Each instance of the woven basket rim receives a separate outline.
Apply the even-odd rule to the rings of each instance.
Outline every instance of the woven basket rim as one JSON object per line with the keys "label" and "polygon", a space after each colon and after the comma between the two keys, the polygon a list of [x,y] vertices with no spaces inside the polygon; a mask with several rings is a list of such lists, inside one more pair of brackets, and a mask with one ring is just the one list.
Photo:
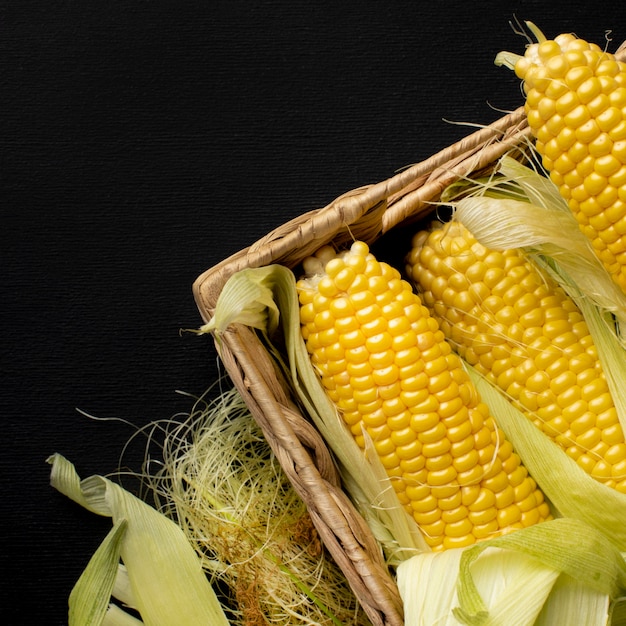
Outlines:
{"label": "woven basket rim", "polygon": [[487,125],[422,161],[381,182],[351,190],[343,194],[324,207],[307,212],[281,225],[251,245],[235,253],[201,274],[193,283],[192,290],[199,310],[205,322],[211,317],[221,289],[231,274],[248,267],[259,267],[278,262],[292,268],[322,245],[336,239],[339,232],[344,231],[347,240],[357,237],[370,242],[403,222],[419,218],[430,212],[431,204],[450,183],[466,175],[484,168],[508,151],[526,141],[530,135],[522,107]]}

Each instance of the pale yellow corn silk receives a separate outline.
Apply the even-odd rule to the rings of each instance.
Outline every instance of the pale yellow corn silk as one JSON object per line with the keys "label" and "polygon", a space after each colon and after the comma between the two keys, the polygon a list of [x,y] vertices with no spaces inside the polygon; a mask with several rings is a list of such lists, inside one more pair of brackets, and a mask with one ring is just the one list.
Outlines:
{"label": "pale yellow corn silk", "polygon": [[227,388],[210,401],[207,397],[198,399],[189,417],[181,423],[164,424],[162,469],[147,479],[163,510],[176,520],[202,559],[204,569],[231,589],[236,602],[232,623],[251,624],[369,624],[339,568],[323,549],[304,503],[296,494],[237,390]]}

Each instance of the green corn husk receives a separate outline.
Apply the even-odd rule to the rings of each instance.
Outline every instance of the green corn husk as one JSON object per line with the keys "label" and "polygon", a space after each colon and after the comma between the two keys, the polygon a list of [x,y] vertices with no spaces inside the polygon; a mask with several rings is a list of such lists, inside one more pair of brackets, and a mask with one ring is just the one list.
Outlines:
{"label": "green corn husk", "polygon": [[102,622],[102,626],[137,626],[144,623],[142,621],[135,618],[118,606],[114,604],[110,604]]}
{"label": "green corn husk", "polygon": [[108,611],[121,559],[125,566],[129,584],[125,585],[126,597],[141,616],[142,622],[150,626],[196,626],[200,624],[214,624],[218,626],[228,626],[228,620],[211,586],[203,572],[197,557],[179,526],[151,507],[116,484],[101,476],[92,476],[81,481],[73,465],[58,453],[47,459],[52,466],[51,483],[53,487],[85,508],[99,515],[112,517],[113,527],[90,561],[70,595],[69,626],[99,626],[104,623],[133,623],[128,616],[122,616],[119,608]]}
{"label": "green corn husk", "polygon": [[[413,557],[398,566],[398,583],[405,605],[407,626],[431,624],[485,626],[567,624],[571,626],[587,626],[607,623],[610,598],[618,596],[624,589],[626,566],[617,548],[600,533],[575,520],[561,518],[480,543],[462,550],[452,550]],[[458,578],[449,574],[456,570],[460,572]]]}

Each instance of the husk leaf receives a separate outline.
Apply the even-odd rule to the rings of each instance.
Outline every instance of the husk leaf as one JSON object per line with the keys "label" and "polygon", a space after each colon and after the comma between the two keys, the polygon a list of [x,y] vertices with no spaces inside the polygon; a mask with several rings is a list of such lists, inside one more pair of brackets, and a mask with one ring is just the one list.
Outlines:
{"label": "husk leaf", "polygon": [[612,604],[610,608],[610,622],[611,626],[626,626],[626,597],[622,597]]}
{"label": "husk leaf", "polygon": [[115,604],[110,604],[103,621],[102,622],[102,626],[138,626],[145,623],[134,617]]}
{"label": "husk leaf", "polygon": [[592,478],[554,442],[544,434],[498,390],[468,365],[468,371],[481,397],[489,406],[497,421],[523,462],[546,496],[562,516],[580,520],[602,533],[621,549],[626,551],[626,496]]}
{"label": "husk leaf", "polygon": [[461,624],[475,624],[495,626],[532,626],[541,611],[555,581],[559,575],[555,570],[539,563],[533,558],[518,552],[496,548],[489,548],[478,554],[471,566],[471,572],[466,571],[461,575],[470,578],[471,590],[465,590],[463,609],[459,607],[460,601],[459,592],[462,586],[459,570],[465,549],[452,549],[434,553],[417,555],[400,564],[397,570],[398,587],[404,604],[406,626],[457,626]]}
{"label": "husk leaf", "polygon": [[277,327],[279,312],[273,297],[275,279],[280,281],[279,273],[248,268],[235,273],[226,283],[220,294],[214,315],[210,321],[200,328],[201,332],[217,331],[218,335],[234,322],[238,323],[270,333]]}
{"label": "husk leaf", "polygon": [[110,599],[114,588],[122,542],[128,525],[126,519],[120,519],[112,528],[91,558],[70,594],[69,601],[69,625],[78,624],[86,626],[96,626],[101,624],[107,612]]}
{"label": "husk leaf", "polygon": [[94,475],[81,481],[72,464],[57,453],[47,460],[52,466],[50,484],[62,493],[93,512],[112,518],[114,527],[79,581],[70,598],[70,626],[84,626],[88,624],[100,624],[94,616],[104,615],[102,607],[106,608],[121,558],[127,570],[134,601],[144,623],[150,626],[195,626],[199,624],[213,624],[217,626],[228,626],[228,621],[212,588],[202,570],[198,558],[178,525],[113,482],[101,476]]}
{"label": "husk leaf", "polygon": [[553,586],[550,594],[534,626],[552,626],[556,624],[567,624],[567,626],[588,626],[598,624],[602,625],[608,623],[610,600],[608,595],[593,589],[580,581],[574,579],[566,574],[562,574]]}
{"label": "husk leaf", "polygon": [[458,600],[456,588],[459,566],[462,550],[452,549],[440,552],[422,553],[404,561],[398,565],[396,573],[397,585],[403,601],[405,620],[405,626],[429,626],[435,624],[439,626],[458,626],[458,622],[452,613],[452,608],[458,605]]}
{"label": "husk leaf", "polygon": [[483,551],[490,547],[497,547],[518,552],[531,557],[543,566],[559,573],[564,573],[597,592],[616,599],[626,588],[626,564],[622,555],[616,546],[599,531],[576,519],[559,518],[501,536],[491,540],[480,542],[464,550],[460,560],[459,595],[460,607],[456,614],[465,619],[467,624],[480,624],[489,623],[481,621],[487,608],[476,586],[471,569],[473,563]]}
{"label": "husk leaf", "polygon": [[112,594],[114,597],[128,607],[136,609],[136,603],[127,569],[123,564],[119,563],[117,569],[117,573],[114,584]]}
{"label": "husk leaf", "polygon": [[413,626],[465,624],[471,626],[546,626],[550,624],[566,624],[570,626],[604,626],[607,622],[609,598],[617,598],[623,593],[626,583],[626,565],[620,551],[600,532],[575,519],[559,518],[461,549],[417,555],[400,564],[397,569],[398,586],[404,603],[406,626]]}

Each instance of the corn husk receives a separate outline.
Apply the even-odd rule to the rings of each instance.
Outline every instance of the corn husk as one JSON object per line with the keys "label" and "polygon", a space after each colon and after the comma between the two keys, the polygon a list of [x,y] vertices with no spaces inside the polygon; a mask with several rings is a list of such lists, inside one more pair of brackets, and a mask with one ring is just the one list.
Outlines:
{"label": "corn husk", "polygon": [[218,626],[228,626],[228,621],[195,553],[178,525],[118,485],[103,477],[95,475],[81,480],[72,464],[58,453],[47,459],[52,466],[50,483],[59,491],[93,513],[112,518],[113,527],[93,556],[75,586],[70,597],[69,626],[99,626],[105,622],[118,624],[133,623],[129,615],[121,616],[119,607],[108,612],[121,558],[126,569],[122,576],[128,576],[128,583],[122,582],[126,599],[141,616],[142,623],[151,626],[214,624]]}
{"label": "corn husk", "polygon": [[120,607],[114,604],[110,604],[102,622],[102,626],[137,626],[144,623],[141,620],[137,619]]}
{"label": "corn husk", "polygon": [[[398,566],[398,585],[405,604],[407,626],[423,626],[430,624],[485,626],[528,626],[544,624],[567,624],[571,626],[602,626],[607,624],[610,598],[619,598],[626,586],[626,565],[620,552],[604,535],[577,520],[561,518],[479,543],[469,548],[415,556]],[[459,570],[458,578],[450,573]]]}

